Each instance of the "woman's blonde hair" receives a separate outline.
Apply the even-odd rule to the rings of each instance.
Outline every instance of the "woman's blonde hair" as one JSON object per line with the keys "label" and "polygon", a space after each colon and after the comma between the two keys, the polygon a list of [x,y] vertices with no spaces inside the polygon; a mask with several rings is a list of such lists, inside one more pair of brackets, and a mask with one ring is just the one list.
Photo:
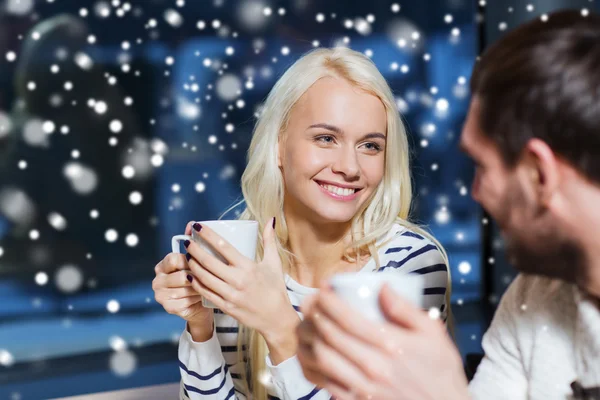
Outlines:
{"label": "woman's blonde hair", "polygon": [[[346,251],[346,258],[351,261],[359,259],[362,254],[370,254],[375,260],[378,270],[381,266],[375,242],[389,231],[395,222],[427,237],[437,245],[448,265],[447,256],[441,244],[421,228],[408,221],[411,206],[412,188],[409,164],[409,147],[406,131],[396,107],[394,96],[385,79],[371,60],[359,52],[343,47],[314,49],[296,61],[280,78],[269,93],[254,130],[247,156],[247,166],[241,178],[243,200],[228,209],[223,215],[244,202],[246,207],[238,219],[258,221],[261,228],[276,215],[277,244],[284,271],[288,272],[294,256],[288,249],[288,230],[283,212],[284,196],[284,180],[277,162],[278,142],[285,132],[293,106],[308,89],[321,78],[328,77],[343,79],[359,89],[378,97],[385,107],[387,118],[387,138],[385,152],[385,168],[382,181],[374,192],[353,217],[351,224],[351,244]],[[242,369],[242,380],[247,383],[246,389],[254,400],[267,400],[267,388],[260,382],[266,371],[265,359],[268,353],[266,343],[260,333],[239,324],[238,358],[246,367]],[[450,316],[450,276],[448,267],[448,284],[446,294],[446,307]],[[257,246],[257,260],[263,256],[262,234],[259,234]],[[248,345],[248,359],[244,360],[243,343]]]}

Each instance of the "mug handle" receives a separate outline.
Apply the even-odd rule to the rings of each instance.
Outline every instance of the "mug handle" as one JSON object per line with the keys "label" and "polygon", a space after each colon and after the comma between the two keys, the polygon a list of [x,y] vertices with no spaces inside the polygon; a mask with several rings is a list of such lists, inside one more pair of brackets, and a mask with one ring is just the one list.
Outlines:
{"label": "mug handle", "polygon": [[187,240],[192,241],[192,236],[188,235],[177,235],[172,238],[172,252],[175,253],[181,254],[180,247],[180,243],[178,242]]}

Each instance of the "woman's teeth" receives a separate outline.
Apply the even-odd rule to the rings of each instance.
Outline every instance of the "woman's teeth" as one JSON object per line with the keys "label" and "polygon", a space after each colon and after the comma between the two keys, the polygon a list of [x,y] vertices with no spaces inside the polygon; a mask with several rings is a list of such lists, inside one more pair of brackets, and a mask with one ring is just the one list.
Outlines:
{"label": "woman's teeth", "polygon": [[340,188],[336,186],[319,184],[321,185],[321,186],[330,192],[341,196],[348,196],[355,193],[355,189]]}

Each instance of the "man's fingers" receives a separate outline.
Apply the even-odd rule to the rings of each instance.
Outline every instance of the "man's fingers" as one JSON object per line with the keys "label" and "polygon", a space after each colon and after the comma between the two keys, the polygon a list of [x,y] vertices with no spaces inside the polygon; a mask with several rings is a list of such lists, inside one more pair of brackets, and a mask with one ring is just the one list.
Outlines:
{"label": "man's fingers", "polygon": [[187,262],[185,258],[185,255],[177,253],[169,253],[166,257],[155,266],[155,271],[156,275],[163,274],[169,274],[176,271],[184,270],[188,268]]}
{"label": "man's fingers", "polygon": [[389,321],[402,328],[412,330],[426,330],[429,325],[431,325],[431,320],[427,314],[422,311],[422,309],[416,307],[403,297],[398,295],[385,283],[380,293],[380,303],[383,313]]}
{"label": "man's fingers", "polygon": [[315,295],[311,295],[306,297],[302,303],[301,302],[300,310],[303,315],[307,315],[310,314],[317,298],[317,297],[316,293]]}

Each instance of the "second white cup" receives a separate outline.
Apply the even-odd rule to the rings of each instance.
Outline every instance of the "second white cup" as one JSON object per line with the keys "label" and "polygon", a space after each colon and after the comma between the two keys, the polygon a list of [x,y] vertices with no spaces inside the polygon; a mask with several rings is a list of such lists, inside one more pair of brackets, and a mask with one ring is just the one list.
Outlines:
{"label": "second white cup", "polygon": [[373,321],[378,322],[385,322],[386,318],[382,312],[379,303],[379,293],[384,283],[386,283],[399,295],[403,297],[417,307],[422,307],[424,283],[422,275],[412,274],[400,274],[390,269],[380,272],[343,273],[335,275],[330,279],[330,283],[335,293],[348,303],[361,312],[364,316]]}

